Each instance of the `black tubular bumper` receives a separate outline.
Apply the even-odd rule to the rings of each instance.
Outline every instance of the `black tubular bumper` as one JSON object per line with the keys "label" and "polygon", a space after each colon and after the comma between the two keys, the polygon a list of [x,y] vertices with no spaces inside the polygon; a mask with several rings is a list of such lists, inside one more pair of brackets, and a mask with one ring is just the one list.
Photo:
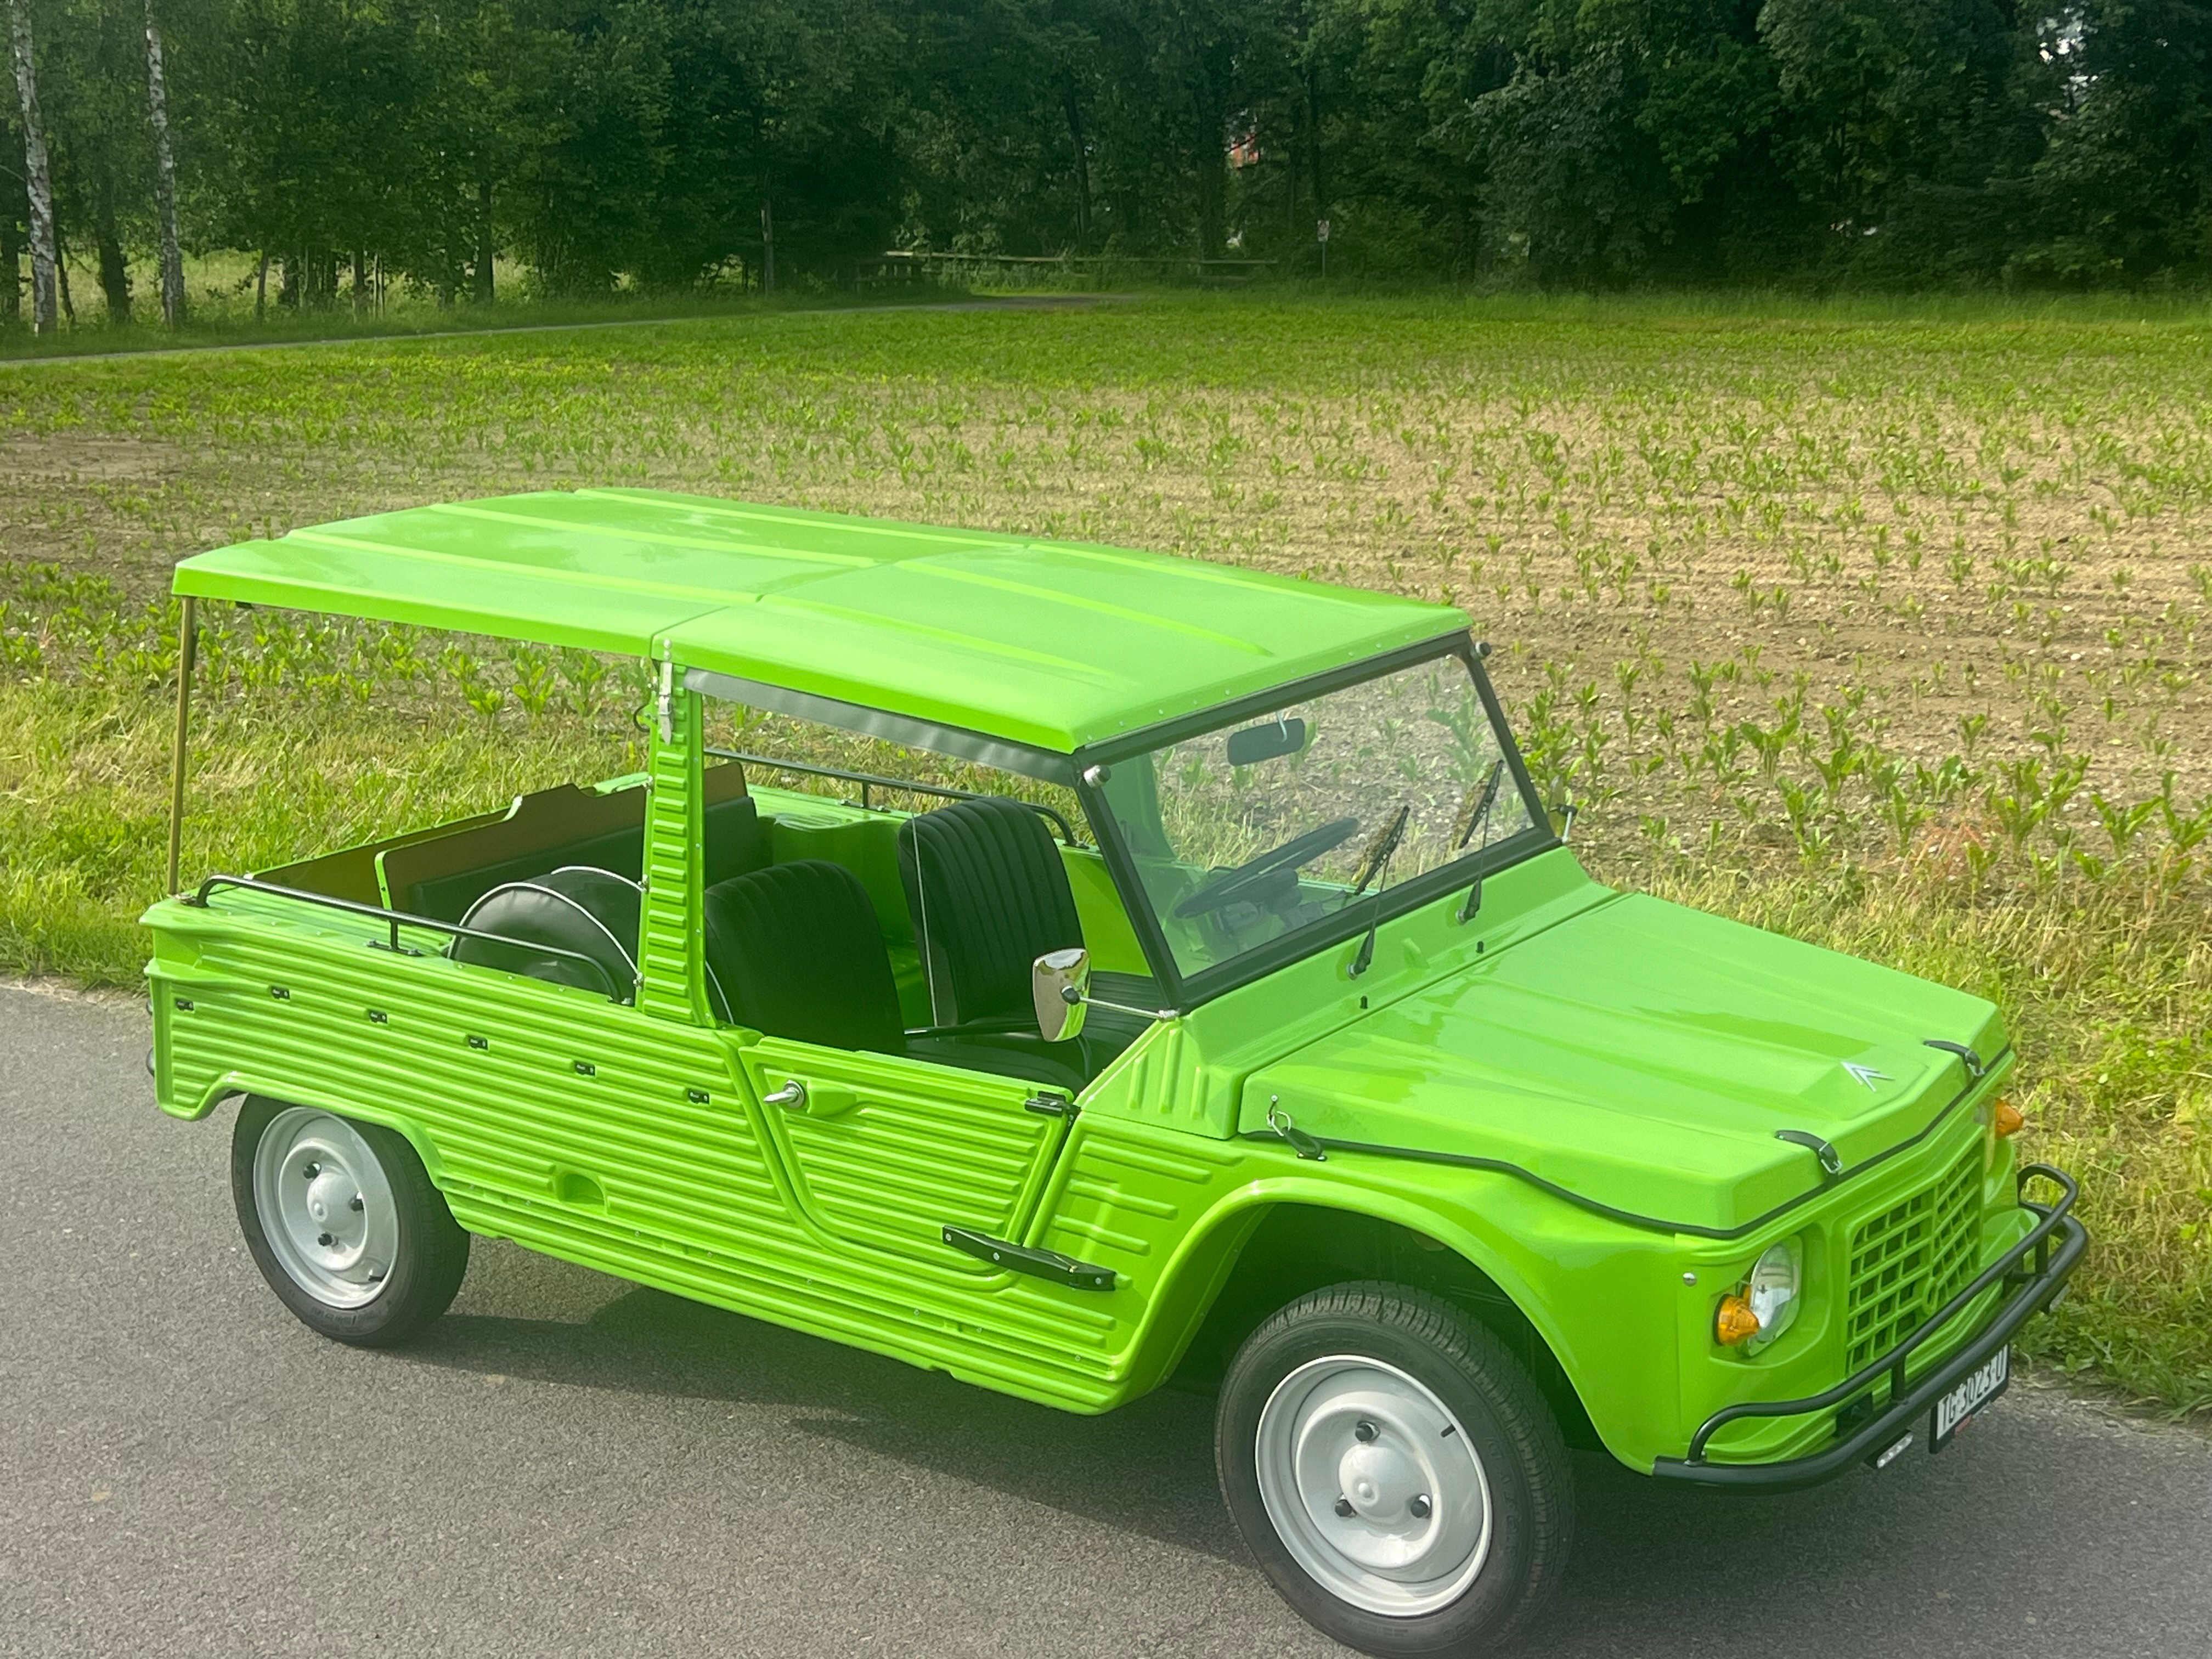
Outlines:
{"label": "black tubular bumper", "polygon": [[[2039,1217],[2032,1231],[1895,1347],[1842,1382],[1821,1394],[1793,1400],[1740,1402],[1715,1413],[1696,1431],[1685,1457],[1656,1459],[1655,1476],[1699,1485],[1751,1491],[1787,1491],[1817,1485],[1896,1443],[1935,1401],[2004,1346],[2025,1322],[2049,1307],[2086,1252],[2089,1235],[2071,1212],[2079,1193],[2073,1178],[2045,1164],[2028,1164],[2018,1172],[2022,1206]],[[1890,1385],[1887,1403],[1846,1426],[1839,1421],[1838,1438],[1820,1452],[1785,1461],[1760,1463],[1714,1463],[1705,1453],[1714,1435],[1729,1423],[1748,1418],[1798,1416],[1841,1407],[1846,1422],[1853,1402],[1871,1404],[1873,1389],[1887,1376]],[[1970,1304],[2000,1280],[2012,1292],[1984,1327],[1941,1364],[1908,1383],[1908,1362]],[[2048,1206],[2027,1200],[2025,1188],[2038,1178],[2058,1186],[2060,1196]]]}

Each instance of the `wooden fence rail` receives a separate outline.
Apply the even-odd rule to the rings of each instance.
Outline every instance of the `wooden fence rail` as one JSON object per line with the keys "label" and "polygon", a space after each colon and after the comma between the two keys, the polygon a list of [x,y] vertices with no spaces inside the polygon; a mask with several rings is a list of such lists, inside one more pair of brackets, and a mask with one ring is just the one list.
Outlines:
{"label": "wooden fence rail", "polygon": [[861,262],[856,274],[860,283],[890,283],[942,275],[972,278],[1001,270],[1007,275],[1033,278],[1045,275],[1188,277],[1207,283],[1242,283],[1276,265],[1271,259],[1167,255],[1149,256],[1079,254],[1040,255],[940,252],[895,250]]}

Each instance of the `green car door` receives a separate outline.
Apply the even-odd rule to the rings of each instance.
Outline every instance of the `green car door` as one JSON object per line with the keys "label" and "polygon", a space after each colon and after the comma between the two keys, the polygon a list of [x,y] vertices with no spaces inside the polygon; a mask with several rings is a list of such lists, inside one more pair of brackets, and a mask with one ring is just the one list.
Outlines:
{"label": "green car door", "polygon": [[1033,1219],[1063,1139],[1066,1117],[1036,1083],[895,1055],[848,1051],[778,1037],[746,1041],[736,1031],[724,1032],[757,1099],[763,1132],[789,1176],[792,1204],[805,1222],[847,1252],[904,1258],[981,1278],[987,1268],[946,1246],[942,1230],[949,1224],[1000,1240],[1019,1241]]}

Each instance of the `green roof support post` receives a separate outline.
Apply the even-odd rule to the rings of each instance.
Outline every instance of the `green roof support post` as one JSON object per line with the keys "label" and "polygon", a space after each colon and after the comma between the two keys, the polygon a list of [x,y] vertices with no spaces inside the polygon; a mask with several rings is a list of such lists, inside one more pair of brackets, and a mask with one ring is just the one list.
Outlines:
{"label": "green roof support post", "polygon": [[699,694],[686,690],[665,640],[653,666],[656,690],[649,720],[649,798],[646,816],[637,1006],[647,1012],[703,1025],[711,1018],[703,992],[702,900],[692,866],[702,834],[702,786],[703,704]]}
{"label": "green roof support post", "polygon": [[173,896],[179,890],[181,833],[185,807],[191,686],[195,661],[197,638],[196,597],[187,594],[182,598],[179,641],[179,674],[173,743],[171,810],[167,852],[166,893]]}

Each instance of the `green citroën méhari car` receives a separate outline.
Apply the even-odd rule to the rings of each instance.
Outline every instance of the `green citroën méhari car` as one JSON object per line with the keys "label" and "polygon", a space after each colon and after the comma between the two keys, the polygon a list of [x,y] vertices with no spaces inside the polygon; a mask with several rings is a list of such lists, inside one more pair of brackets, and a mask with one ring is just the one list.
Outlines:
{"label": "green citro\u00ebn m\u00e9hari car", "polygon": [[[177,782],[181,809],[192,599],[217,599],[445,628],[646,659],[648,770],[252,875],[215,875],[149,912],[158,1102],[188,1120],[237,1095],[234,1192],[246,1243],[279,1298],[314,1330],[356,1344],[397,1341],[447,1307],[479,1233],[1066,1410],[1102,1413],[1181,1375],[1218,1382],[1217,1466],[1229,1510],[1263,1569],[1302,1615],[1375,1654],[1472,1652],[1522,1626],[1561,1573],[1573,1518],[1567,1446],[1596,1448],[1658,1479],[1753,1489],[1800,1486],[1949,1435],[2004,1382],[2010,1334],[2054,1297],[2087,1244],[2064,1175],[2014,1163],[2001,1017],[1973,996],[1592,881],[1562,842],[1521,761],[1462,616],[1449,608],[1138,552],[624,490],[583,490],[397,511],[190,558]],[[716,699],[1005,776],[995,793],[729,755],[705,740]],[[853,798],[763,786],[807,774]]]}

